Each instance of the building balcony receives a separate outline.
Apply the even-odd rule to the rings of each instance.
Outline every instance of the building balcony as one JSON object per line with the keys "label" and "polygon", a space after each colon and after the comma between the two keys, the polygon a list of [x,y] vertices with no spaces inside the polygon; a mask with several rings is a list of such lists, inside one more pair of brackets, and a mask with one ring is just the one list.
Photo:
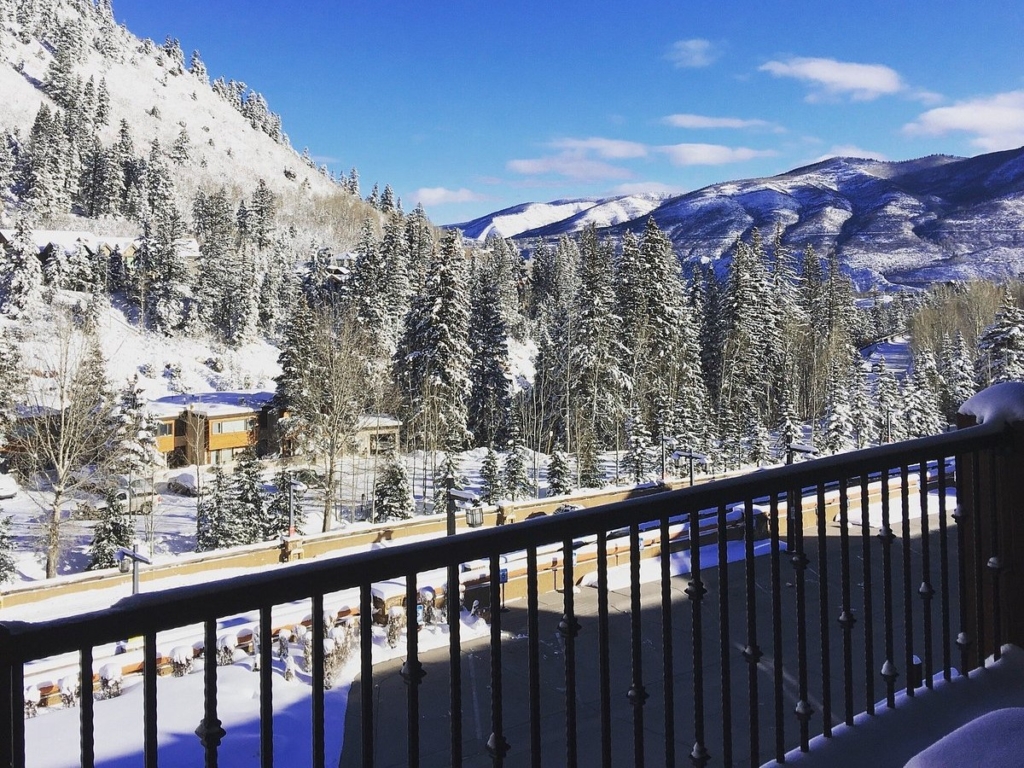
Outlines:
{"label": "building balcony", "polygon": [[[942,435],[830,457],[597,507],[334,558],[280,565],[252,575],[133,596],[103,611],[44,622],[0,624],[0,766],[30,766],[55,731],[25,716],[25,682],[37,660],[66,655],[83,681],[99,680],[100,647],[137,637],[140,715],[111,728],[110,701],[84,694],[72,720],[78,751],[65,764],[106,765],[130,743],[139,744],[133,765],[603,765],[903,765],[947,734],[989,712],[1024,703],[1024,591],[1019,500],[1024,497],[1024,426],[989,421]],[[194,626],[194,648],[216,649],[225,629],[249,623],[261,638],[275,638],[284,606],[300,606],[311,636],[308,666],[289,685],[304,686],[301,701],[285,690],[278,642],[264,641],[250,660],[222,667],[196,659],[195,697],[179,696],[183,680],[159,675],[173,653],[166,637]],[[355,680],[346,695],[332,687],[333,625],[348,627]],[[259,668],[244,678],[247,715],[238,708],[240,666]],[[170,733],[165,723],[185,717],[190,732]],[[378,653],[388,638],[397,648],[388,660]]]}

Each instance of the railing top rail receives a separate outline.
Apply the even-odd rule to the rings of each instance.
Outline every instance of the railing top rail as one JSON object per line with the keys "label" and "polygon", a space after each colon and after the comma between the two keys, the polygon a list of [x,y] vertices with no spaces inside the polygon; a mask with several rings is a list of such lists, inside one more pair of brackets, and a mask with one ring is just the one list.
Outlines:
{"label": "railing top rail", "polygon": [[266,605],[277,605],[444,567],[450,563],[462,563],[616,529],[665,517],[750,499],[782,495],[793,490],[998,446],[1008,438],[1009,428],[996,422],[935,436],[852,452],[752,473],[684,489],[646,496],[560,515],[522,521],[516,524],[334,558],[284,565],[262,572],[131,596],[106,609],[65,618],[36,622],[0,622],[0,646],[10,660],[31,660],[153,632],[251,611]]}

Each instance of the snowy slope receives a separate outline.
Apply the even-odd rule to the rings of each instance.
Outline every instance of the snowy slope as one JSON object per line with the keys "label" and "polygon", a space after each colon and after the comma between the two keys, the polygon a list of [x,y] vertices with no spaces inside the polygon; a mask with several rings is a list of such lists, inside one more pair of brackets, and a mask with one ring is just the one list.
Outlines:
{"label": "snowy slope", "polygon": [[[90,44],[101,28],[98,12],[78,10],[80,6],[65,0],[49,0],[60,19],[77,19],[86,43],[75,63],[74,74],[86,82],[91,76],[97,86],[104,79],[110,96],[110,118],[98,133],[105,147],[115,143],[121,120],[128,121],[137,155],[148,154],[151,142],[156,138],[167,153],[183,128],[189,134],[190,160],[182,166],[170,164],[180,211],[189,211],[198,188],[210,190],[226,185],[230,199],[248,198],[261,178],[278,197],[281,226],[295,225],[300,233],[343,249],[355,243],[359,225],[369,210],[355,197],[343,193],[337,184],[285,141],[280,143],[256,128],[207,82],[185,69],[180,70],[158,44],[138,39],[122,26],[113,29],[117,53],[107,57]],[[14,22],[0,23],[0,136],[9,131],[27,139],[40,104],[58,108],[41,87],[54,52]],[[136,235],[138,227],[123,221],[104,219],[100,234]],[[210,73],[210,81],[219,75],[241,78],[245,73]],[[60,228],[79,228],[68,221],[50,222]],[[352,214],[352,223],[338,222]]]}
{"label": "snowy slope", "polygon": [[563,221],[591,208],[598,203],[594,200],[563,200],[547,203],[527,203],[516,206],[467,222],[450,226],[461,230],[465,238],[482,241],[492,235],[505,238],[514,238],[525,232],[538,229],[553,223]]}

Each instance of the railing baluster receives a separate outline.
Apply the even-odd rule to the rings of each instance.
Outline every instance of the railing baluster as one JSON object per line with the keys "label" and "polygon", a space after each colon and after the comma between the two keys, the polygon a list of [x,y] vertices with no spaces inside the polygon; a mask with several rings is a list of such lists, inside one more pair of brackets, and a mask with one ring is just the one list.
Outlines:
{"label": "railing baluster", "polygon": [[819,619],[821,650],[822,696],[823,735],[829,738],[832,734],[832,724],[830,634],[830,624],[829,619],[830,611],[828,587],[825,492],[824,484],[818,484],[816,495],[816,512],[817,556],[819,595]]}
{"label": "railing baluster", "polygon": [[[674,678],[672,624],[671,541],[669,530],[669,519],[666,514],[660,521],[660,564],[661,586],[662,632],[664,695],[664,718],[666,734],[674,733]],[[674,739],[666,738],[665,764],[670,768],[675,765],[675,748]],[[597,556],[601,557],[600,550]]]}
{"label": "railing baluster", "polygon": [[790,511],[789,516],[793,523],[792,538],[794,549],[791,559],[795,572],[795,593],[797,621],[797,649],[799,698],[795,710],[800,726],[800,747],[803,752],[809,751],[809,723],[814,711],[809,702],[808,683],[807,636],[806,617],[806,570],[808,559],[804,551],[803,524],[803,503],[802,492],[798,489],[789,493],[787,503]]}
{"label": "railing baluster", "polygon": [[259,633],[259,654],[256,660],[259,664],[260,694],[260,768],[273,768],[274,759],[273,740],[273,669],[272,661],[273,643],[271,606],[265,605],[260,608]]}
{"label": "railing baluster", "polygon": [[461,653],[461,594],[460,567],[458,563],[448,565],[445,603],[449,632],[449,648],[450,686],[449,690],[450,708],[450,756],[452,768],[459,768],[462,764],[463,752],[462,737],[462,712]]}
{"label": "railing baluster", "polygon": [[981,469],[980,454],[976,451],[972,456],[972,503],[973,517],[972,521],[974,558],[975,608],[977,621],[975,646],[978,666],[984,666],[986,657],[984,595],[984,569],[982,531],[981,498]]}
{"label": "railing baluster", "polygon": [[325,631],[323,594],[318,592],[311,597],[312,617],[310,630],[312,637],[311,672],[312,694],[311,698],[312,740],[312,757],[315,768],[325,768],[325,705],[324,700],[325,686],[324,639]]}
{"label": "railing baluster", "polygon": [[883,612],[885,647],[885,660],[882,667],[881,675],[886,684],[887,708],[895,708],[895,683],[899,673],[894,660],[895,651],[894,646],[892,564],[891,546],[895,537],[890,526],[889,470],[882,470],[881,477],[882,524],[878,535],[882,548],[883,586]]}
{"label": "railing baluster", "polygon": [[540,677],[540,650],[539,603],[537,549],[534,545],[527,549],[528,648],[529,668],[530,723],[531,747],[531,763],[538,768],[542,765],[541,720],[540,702],[541,698]]}
{"label": "railing baluster", "polygon": [[373,630],[374,614],[370,583],[360,584],[360,678],[361,700],[361,736],[362,766],[371,766],[375,765],[374,689],[372,669]]}
{"label": "railing baluster", "polygon": [[993,660],[998,661],[1001,657],[1002,629],[1002,616],[1000,602],[1001,583],[1000,585],[1001,561],[999,553],[1001,547],[999,521],[998,498],[998,485],[999,479],[998,466],[1002,453],[997,449],[991,449],[989,463],[990,474],[989,479],[990,501],[990,509],[987,518],[989,522],[991,555],[986,562],[986,566],[991,576],[992,596]]}
{"label": "railing baluster", "polygon": [[631,638],[631,661],[632,681],[627,696],[633,708],[634,764],[638,766],[645,765],[644,754],[644,735],[643,708],[649,695],[644,688],[642,674],[642,634],[640,580],[640,534],[638,524],[634,523],[629,527],[630,550]]}
{"label": "railing baluster", "polygon": [[[80,649],[80,684],[81,688],[80,703],[80,728],[81,764],[83,768],[93,768],[95,761],[95,711],[93,657],[93,651],[91,647]],[[24,734],[22,729],[22,752],[24,747]]]}
{"label": "railing baluster", "polygon": [[564,539],[562,548],[563,574],[563,615],[557,629],[564,640],[564,665],[566,720],[566,763],[570,766],[576,765],[578,757],[577,746],[577,702],[576,679],[576,638],[580,629],[580,625],[575,616],[574,599],[575,582],[574,577],[575,554],[572,539]]}
{"label": "railing baluster", "polygon": [[[609,622],[607,533],[603,530],[598,533],[597,543],[598,613],[598,644],[600,700],[601,744],[602,764],[603,768],[611,768],[612,762],[611,722],[610,641]],[[540,761],[536,760],[533,765],[540,766]]]}
{"label": "railing baluster", "polygon": [[702,609],[703,598],[707,591],[701,579],[701,563],[699,517],[699,511],[691,507],[689,514],[689,544],[691,564],[691,578],[685,591],[691,602],[692,618],[693,697],[695,742],[690,755],[691,763],[698,768],[707,764],[709,757],[705,740],[704,692],[703,673],[703,642]]}
{"label": "railing baluster", "polygon": [[775,754],[777,762],[783,762],[785,753],[784,698],[784,660],[783,656],[781,574],[779,527],[779,497],[774,493],[770,500],[769,538],[770,544],[772,610],[773,656],[774,675],[776,750]]}
{"label": "railing baluster", "polygon": [[957,501],[953,516],[957,531],[956,541],[957,549],[959,622],[960,628],[956,640],[960,657],[960,674],[966,674],[969,670],[969,652],[971,640],[967,625],[967,614],[966,529],[967,525],[965,499],[966,489],[962,486],[966,464],[964,455],[957,455],[956,460],[956,479]]}
{"label": "railing baluster", "polygon": [[500,555],[491,554],[489,566],[489,597],[491,624],[490,629],[491,675],[491,698],[492,732],[486,744],[487,751],[492,757],[494,765],[498,768],[504,764],[504,758],[510,748],[504,736],[502,674],[501,620],[500,602],[501,591],[500,576]]}
{"label": "railing baluster", "polygon": [[932,600],[934,589],[931,582],[930,557],[928,487],[928,463],[926,458],[922,457],[920,468],[920,498],[922,557],[921,555],[922,578],[918,591],[922,601],[924,658],[922,681],[927,688],[933,688],[933,637]]}
{"label": "railing baluster", "polygon": [[749,497],[744,504],[744,534],[745,556],[747,642],[743,652],[744,657],[748,663],[748,698],[750,749],[750,765],[760,765],[759,718],[758,671],[759,661],[763,654],[759,646],[757,637],[756,582],[754,550],[755,546],[753,501]]}
{"label": "railing baluster", "polygon": [[915,689],[919,684],[913,674],[917,667],[914,651],[914,632],[912,592],[911,552],[910,543],[909,467],[904,463],[900,468],[901,512],[903,597],[904,613],[904,662],[907,673],[906,682],[907,695],[911,697],[915,696]]}
{"label": "railing baluster", "polygon": [[156,768],[157,764],[158,739],[157,734],[157,659],[156,632],[147,632],[144,636],[143,690],[144,704],[144,763],[147,768]]}
{"label": "railing baluster", "polygon": [[14,655],[10,647],[12,641],[7,627],[0,626],[0,766],[13,766],[15,761],[14,752],[14,723],[22,719],[21,711],[17,709],[13,678]]}
{"label": "railing baluster", "polygon": [[[25,686],[23,662],[18,661],[11,665],[12,713],[12,726],[11,743],[14,755],[13,765],[17,768],[25,768],[26,764],[25,750],[26,746],[25,735],[24,692]],[[93,723],[91,717],[89,721],[90,728],[86,737],[86,733],[83,728],[81,746],[82,744],[83,765],[87,765],[91,768],[94,762],[93,753],[94,747],[92,727]],[[88,755],[89,763],[85,762]]]}
{"label": "railing baluster", "polygon": [[866,472],[861,475],[860,489],[861,495],[861,545],[862,567],[862,597],[864,628],[865,680],[865,712],[874,715],[875,694],[874,690],[875,676],[875,668],[873,622],[874,622],[871,559],[870,486],[870,477]]}
{"label": "railing baluster", "polygon": [[418,603],[418,590],[416,572],[411,572],[406,574],[406,626],[407,658],[400,673],[407,687],[408,766],[419,766],[420,738],[419,724],[420,718],[419,709],[419,687],[425,673],[418,654],[418,628],[419,624]]}
{"label": "railing baluster", "polygon": [[719,603],[721,683],[723,751],[723,765],[729,766],[733,765],[732,724],[731,669],[732,645],[730,634],[730,623],[728,593],[729,585],[728,540],[726,535],[727,517],[727,508],[725,504],[719,504],[717,511],[717,535],[719,583]]}
{"label": "railing baluster", "polygon": [[947,489],[946,466],[946,456],[940,456],[938,464],[939,554],[940,562],[939,572],[940,584],[941,626],[943,666],[943,678],[947,681],[951,680],[951,632],[949,578],[949,558],[947,534],[947,506],[946,497]]}
{"label": "railing baluster", "polygon": [[839,486],[840,547],[842,607],[838,622],[843,632],[844,694],[844,721],[848,726],[853,726],[854,710],[852,633],[856,620],[853,611],[851,597],[852,590],[850,566],[849,517],[847,480],[841,480]]}
{"label": "railing baluster", "polygon": [[196,734],[204,748],[204,765],[208,768],[217,768],[218,760],[218,749],[222,739],[226,734],[217,715],[217,619],[209,618],[204,621],[204,718],[196,730]]}

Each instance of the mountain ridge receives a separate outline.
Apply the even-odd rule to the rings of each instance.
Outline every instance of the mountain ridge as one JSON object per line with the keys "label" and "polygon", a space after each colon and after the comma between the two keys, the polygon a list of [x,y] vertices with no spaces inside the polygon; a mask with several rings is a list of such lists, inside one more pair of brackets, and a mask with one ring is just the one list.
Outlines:
{"label": "mountain ridge", "polygon": [[[1024,147],[963,158],[940,154],[900,161],[883,161],[860,158],[833,158],[786,171],[775,176],[722,182],[661,200],[658,205],[631,218],[597,228],[600,232],[618,240],[627,231],[639,232],[650,216],[666,232],[682,263],[712,262],[725,264],[735,240],[748,238],[756,226],[767,238],[780,226],[783,245],[799,250],[810,244],[820,255],[834,249],[860,288],[927,285],[938,280],[1009,277],[1024,272]],[[527,248],[536,240],[549,240],[579,231],[588,224],[577,213],[508,235]],[[492,214],[455,226],[466,232],[483,231]],[[623,198],[612,197],[589,204],[587,211]]]}

